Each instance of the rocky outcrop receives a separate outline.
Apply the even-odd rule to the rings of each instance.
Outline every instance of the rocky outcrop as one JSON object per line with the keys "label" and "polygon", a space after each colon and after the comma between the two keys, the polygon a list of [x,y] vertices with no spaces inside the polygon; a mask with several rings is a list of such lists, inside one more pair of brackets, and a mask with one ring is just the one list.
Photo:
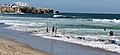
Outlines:
{"label": "rocky outcrop", "polygon": [[55,11],[52,9],[48,9],[42,8],[38,8],[30,7],[32,8],[28,7],[23,7],[19,9],[22,11],[20,12],[26,13],[39,14],[50,14],[51,12],[51,14]]}
{"label": "rocky outcrop", "polygon": [[39,14],[53,14],[54,12],[54,10],[53,9],[45,8],[41,8],[31,7],[27,7],[15,6],[5,5],[1,5],[0,8],[0,14],[1,12],[4,13],[26,13]]}

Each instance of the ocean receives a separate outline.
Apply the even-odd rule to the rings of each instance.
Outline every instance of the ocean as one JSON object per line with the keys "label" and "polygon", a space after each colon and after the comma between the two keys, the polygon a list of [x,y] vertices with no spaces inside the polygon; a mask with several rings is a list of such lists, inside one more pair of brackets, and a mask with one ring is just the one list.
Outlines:
{"label": "ocean", "polygon": [[[105,50],[115,52],[120,53],[120,14],[101,14],[85,13],[62,13],[58,14],[0,14],[0,23],[3,23],[10,26],[4,28],[8,29],[20,31],[26,32],[30,33],[31,36],[38,36],[44,38],[58,40],[73,43],[82,45],[87,46],[98,48],[105,49]],[[57,34],[52,32],[51,30],[53,26],[58,30]],[[113,31],[114,36],[110,36],[108,35],[109,31]],[[50,33],[46,33],[45,31],[48,26],[49,32]]]}

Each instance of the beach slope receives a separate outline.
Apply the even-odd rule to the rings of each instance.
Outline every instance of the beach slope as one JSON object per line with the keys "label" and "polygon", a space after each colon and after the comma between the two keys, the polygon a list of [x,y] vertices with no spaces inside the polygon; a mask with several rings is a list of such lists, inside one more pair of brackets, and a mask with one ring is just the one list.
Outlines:
{"label": "beach slope", "polygon": [[26,45],[18,42],[16,42],[10,39],[4,38],[0,38],[0,55],[51,55],[47,53],[42,51],[39,51],[29,47],[29,46]]}

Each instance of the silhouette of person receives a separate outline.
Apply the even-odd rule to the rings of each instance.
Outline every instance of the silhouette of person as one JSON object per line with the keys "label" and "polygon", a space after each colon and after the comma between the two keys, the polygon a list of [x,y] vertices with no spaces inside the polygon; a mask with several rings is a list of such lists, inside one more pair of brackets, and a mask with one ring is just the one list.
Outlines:
{"label": "silhouette of person", "polygon": [[57,34],[57,27],[55,30],[55,34]]}
{"label": "silhouette of person", "polygon": [[48,27],[46,28],[46,32],[49,32]]}
{"label": "silhouette of person", "polygon": [[109,35],[109,36],[113,36],[114,35],[112,30],[111,32],[110,30]]}
{"label": "silhouette of person", "polygon": [[53,33],[55,30],[53,25],[52,30]]}
{"label": "silhouette of person", "polygon": [[104,31],[106,31],[106,28],[104,28]]}

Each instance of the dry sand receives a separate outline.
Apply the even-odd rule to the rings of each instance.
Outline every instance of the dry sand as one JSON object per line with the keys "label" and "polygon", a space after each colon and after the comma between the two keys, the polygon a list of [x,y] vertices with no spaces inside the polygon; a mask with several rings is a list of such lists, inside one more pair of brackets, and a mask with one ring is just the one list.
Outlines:
{"label": "dry sand", "polygon": [[51,55],[47,53],[42,51],[39,51],[35,49],[31,48],[28,46],[24,44],[17,42],[14,41],[10,39],[4,38],[0,38],[0,55]]}

